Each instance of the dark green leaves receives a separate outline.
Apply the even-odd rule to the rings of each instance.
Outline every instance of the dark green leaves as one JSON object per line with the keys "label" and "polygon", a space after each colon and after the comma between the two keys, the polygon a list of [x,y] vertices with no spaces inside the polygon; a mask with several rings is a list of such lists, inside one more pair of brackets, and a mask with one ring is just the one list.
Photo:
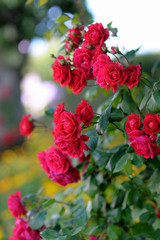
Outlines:
{"label": "dark green leaves", "polygon": [[126,165],[128,160],[131,158],[129,153],[124,154],[119,160],[118,160],[116,164],[113,172],[116,173],[114,172],[118,172],[122,170],[125,165]]}
{"label": "dark green leaves", "polygon": [[124,113],[128,114],[128,115],[132,113],[137,114],[139,114],[136,103],[134,101],[132,97],[129,93],[125,91],[123,94],[123,98],[121,104],[121,108]]}
{"label": "dark green leaves", "polygon": [[90,149],[91,153],[92,152],[96,149],[98,142],[98,136],[93,136],[95,137],[90,137],[88,143],[87,144]]}
{"label": "dark green leaves", "polygon": [[160,92],[159,90],[155,90],[152,94],[150,100],[148,102],[147,107],[148,111],[154,113],[158,113],[160,110]]}
{"label": "dark green leaves", "polygon": [[109,118],[111,114],[111,106],[110,106],[106,108],[101,115],[98,121],[97,127],[96,129],[98,134],[103,134],[104,132],[107,128],[109,124]]}

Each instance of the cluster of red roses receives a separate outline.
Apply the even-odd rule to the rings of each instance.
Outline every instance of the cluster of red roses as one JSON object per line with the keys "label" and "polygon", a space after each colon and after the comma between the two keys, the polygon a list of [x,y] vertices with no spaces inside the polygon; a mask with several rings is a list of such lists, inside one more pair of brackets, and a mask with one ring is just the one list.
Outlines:
{"label": "cluster of red roses", "polygon": [[94,116],[94,113],[92,108],[87,101],[83,100],[78,105],[76,109],[76,113],[68,112],[64,109],[64,102],[60,105],[58,104],[56,109],[54,113],[54,118],[53,122],[55,123],[53,133],[54,137],[54,141],[58,148],[58,150],[55,146],[51,146],[49,149],[37,154],[37,156],[40,161],[41,166],[49,177],[51,179],[55,182],[63,186],[65,186],[70,183],[76,182],[80,179],[80,175],[77,169],[73,167],[71,160],[66,154],[74,158],[80,157],[85,159],[83,152],[83,150],[89,151],[89,147],[84,142],[89,140],[87,135],[81,135],[81,129],[82,131],[81,122],[85,126],[89,126]]}
{"label": "cluster of red roses", "polygon": [[160,153],[160,148],[156,145],[157,135],[157,134],[160,130],[160,116],[157,114],[155,115],[147,113],[143,121],[143,125],[141,122],[140,115],[137,115],[132,113],[128,116],[128,120],[126,123],[125,127],[127,132],[129,136],[128,140],[131,142],[131,146],[135,149],[135,151],[137,154],[142,156],[147,159],[150,157],[153,159],[155,155],[159,155]]}
{"label": "cluster of red roses", "polygon": [[64,48],[65,46],[65,51],[68,53],[72,51],[77,48],[80,44],[82,40],[82,31],[84,30],[84,26],[82,25],[77,25],[77,26],[72,28],[68,30],[68,35],[66,36],[65,43]]}
{"label": "cluster of red roses", "polygon": [[26,216],[27,212],[25,207],[22,202],[21,194],[22,193],[17,191],[15,195],[11,194],[10,195],[8,199],[8,207],[11,212],[12,216],[16,218],[15,225],[15,227],[13,231],[13,236],[8,239],[11,240],[16,240],[20,239],[33,240],[37,240],[41,239],[40,232],[40,231],[44,229],[45,227],[42,228],[38,230],[32,230],[30,226],[28,225],[28,221],[26,221],[20,216],[22,215]]}
{"label": "cluster of red roses", "polygon": [[[140,80],[141,74],[141,69],[140,65],[130,65],[126,68],[119,62],[113,62],[110,57],[106,55],[107,50],[106,46],[104,42],[109,38],[109,33],[108,29],[103,27],[102,23],[97,23],[89,26],[87,31],[84,33],[81,48],[79,45],[81,36],[78,30],[73,29],[69,30],[71,39],[76,42],[75,49],[73,53],[73,62],[72,65],[69,56],[65,59],[62,55],[59,55],[54,62],[52,67],[53,71],[53,78],[56,83],[60,83],[62,87],[67,85],[72,90],[74,94],[79,94],[82,90],[87,84],[87,80],[92,80],[96,78],[97,82],[101,88],[106,88],[107,91],[110,87],[114,93],[117,89],[117,84],[122,85],[126,84],[130,89],[137,85]],[[75,31],[75,35],[71,34]],[[77,41],[73,36],[77,37]],[[76,30],[78,32],[76,35]],[[116,52],[114,50],[114,55]]]}

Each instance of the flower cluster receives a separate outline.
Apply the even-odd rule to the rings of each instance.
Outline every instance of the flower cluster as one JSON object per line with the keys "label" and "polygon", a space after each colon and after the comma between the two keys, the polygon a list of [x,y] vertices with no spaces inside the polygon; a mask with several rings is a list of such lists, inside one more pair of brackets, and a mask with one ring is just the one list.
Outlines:
{"label": "flower cluster", "polygon": [[19,127],[19,128],[21,135],[27,136],[28,139],[30,135],[33,130],[34,127],[32,119],[31,120],[31,116],[30,114],[28,115],[23,116],[23,117],[20,122]]}
{"label": "flower cluster", "polygon": [[77,25],[77,26],[72,28],[68,30],[68,34],[65,40],[65,45],[64,43],[65,51],[68,53],[72,51],[78,47],[82,40],[82,32],[84,28],[84,26],[82,25]]}
{"label": "flower cluster", "polygon": [[155,115],[147,113],[143,121],[143,125],[141,122],[140,115],[137,115],[132,113],[128,116],[128,120],[126,123],[125,127],[127,132],[129,136],[128,140],[131,142],[131,146],[135,149],[135,152],[139,155],[143,156],[143,157],[148,159],[150,156],[153,160],[154,155],[159,155],[160,153],[160,148],[156,145],[157,135],[156,135],[160,130],[160,118],[158,114]]}
{"label": "flower cluster", "polygon": [[[117,62],[112,61],[108,55],[106,54],[107,52],[117,54],[115,53],[121,54],[120,50],[114,48],[114,53],[113,51],[113,46],[110,51],[107,50],[105,42],[109,37],[109,30],[103,27],[101,23],[90,24],[87,31],[83,34],[83,41],[80,47],[80,43],[82,38],[81,31],[84,28],[81,25],[80,28],[73,28],[69,30],[69,36],[72,41],[72,46],[74,42],[75,43],[74,47],[65,45],[66,50],[69,52],[74,48],[72,63],[68,55],[66,60],[61,54],[57,57],[53,64],[53,78],[56,83],[60,83],[62,87],[67,85],[72,90],[74,94],[79,94],[82,90],[87,84],[87,80],[92,80],[96,79],[97,84],[102,88],[106,88],[106,91],[111,88],[114,93],[117,89],[117,84],[122,85],[126,84],[128,88],[132,88],[137,85],[140,80],[141,74],[141,67],[138,63],[138,65],[129,64],[125,69],[121,62],[117,61]],[[66,43],[70,44],[70,41]]]}
{"label": "flower cluster", "polygon": [[40,161],[40,164],[43,169],[51,180],[62,186],[65,186],[70,183],[76,182],[81,178],[77,169],[72,166],[71,160],[67,155],[58,149],[54,146],[51,146],[49,149],[44,151],[45,152],[38,153],[38,155],[37,156]]}
{"label": "flower cluster", "polygon": [[51,146],[48,150],[38,153],[37,157],[40,161],[41,166],[51,180],[55,182],[60,185],[65,186],[70,183],[76,182],[80,179],[80,175],[78,171],[72,164],[71,159],[67,155],[67,154],[73,158],[80,157],[84,158],[83,150],[89,151],[89,147],[84,143],[89,140],[87,135],[81,135],[81,131],[82,129],[81,124],[83,123],[84,126],[89,126],[94,116],[94,113],[92,108],[87,101],[83,100],[78,105],[76,109],[76,113],[67,112],[64,107],[64,103],[58,104],[56,109],[54,113],[54,128],[53,133],[54,137],[54,141],[58,148]]}
{"label": "flower cluster", "polygon": [[94,116],[93,110],[91,106],[89,105],[87,101],[83,100],[82,100],[80,104],[79,103],[76,109],[76,113],[68,112],[64,109],[64,103],[61,105],[57,105],[57,109],[55,110],[54,117],[54,123],[55,123],[53,131],[54,139],[54,141],[58,148],[63,152],[74,158],[83,156],[83,150],[84,150],[88,151],[89,149],[85,142],[88,141],[88,136],[86,135],[81,134],[82,127],[81,126],[82,121],[84,125],[87,126],[90,124]]}
{"label": "flower cluster", "polygon": [[11,212],[12,216],[16,218],[15,225],[15,227],[13,231],[13,236],[8,239],[11,240],[15,240],[19,239],[30,240],[37,240],[41,239],[40,233],[41,229],[37,230],[32,230],[30,226],[28,225],[28,221],[26,221],[22,218],[21,217],[22,215],[26,216],[27,212],[25,207],[22,201],[21,194],[22,193],[17,191],[15,195],[11,193],[8,199],[8,207]]}

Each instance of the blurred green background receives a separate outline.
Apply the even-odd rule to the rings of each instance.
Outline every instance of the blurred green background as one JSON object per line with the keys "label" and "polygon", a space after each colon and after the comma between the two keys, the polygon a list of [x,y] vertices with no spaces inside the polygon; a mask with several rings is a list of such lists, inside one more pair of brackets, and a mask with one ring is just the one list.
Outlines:
{"label": "blurred green background", "polygon": [[[14,221],[7,207],[7,199],[9,194],[17,191],[21,191],[23,196],[26,194],[36,192],[43,186],[42,193],[46,196],[52,196],[58,191],[64,190],[63,188],[52,182],[48,179],[39,164],[36,154],[53,145],[52,126],[52,119],[44,115],[45,109],[50,107],[54,107],[59,103],[65,102],[66,109],[73,111],[85,94],[87,100],[87,88],[78,95],[74,95],[66,88],[62,88],[53,82],[51,65],[53,61],[49,54],[59,55],[57,54],[63,43],[63,35],[65,28],[61,28],[57,25],[56,20],[61,14],[66,13],[72,16],[76,13],[79,14],[81,21],[86,25],[91,23],[94,19],[89,9],[85,0],[56,0],[52,1],[42,0],[27,1],[17,0],[1,0],[0,3],[0,97],[0,239],[6,240],[11,234],[13,227]],[[19,134],[19,123],[23,115],[30,113],[36,119],[42,121],[52,130],[47,132],[43,129],[35,129],[28,141]],[[144,70],[150,74],[152,66],[160,57],[160,53],[154,54],[139,55],[135,61],[142,63]],[[93,104],[95,110],[101,102],[105,99],[105,94],[101,94]],[[71,26],[69,21],[67,27]]]}

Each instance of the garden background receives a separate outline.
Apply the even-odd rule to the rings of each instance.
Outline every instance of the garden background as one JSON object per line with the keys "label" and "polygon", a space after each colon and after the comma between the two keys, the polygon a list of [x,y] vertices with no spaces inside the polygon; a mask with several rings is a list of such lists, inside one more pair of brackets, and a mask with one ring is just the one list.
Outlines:
{"label": "garden background", "polygon": [[[112,20],[114,26],[118,28],[118,36],[121,46],[127,46],[127,50],[142,46],[137,57],[137,62],[140,61],[144,67],[144,71],[150,74],[152,66],[160,57],[160,47],[155,46],[160,39],[157,5],[159,1],[153,1],[153,4],[140,5],[136,13],[133,11],[135,6],[138,5],[138,1],[134,2],[132,13],[134,12],[134,17],[131,16],[130,7],[125,0],[119,8],[118,1],[112,1],[112,5],[107,1],[74,1],[70,0],[60,1],[30,1],[25,5],[27,1],[13,0],[1,0],[0,7],[0,74],[0,160],[0,239],[6,240],[11,234],[13,227],[14,220],[7,208],[7,199],[9,194],[19,190],[24,194],[36,192],[43,186],[42,193],[46,196],[52,196],[63,188],[48,179],[39,165],[37,158],[37,153],[44,149],[48,148],[53,142],[53,137],[49,132],[44,134],[44,130],[35,130],[28,141],[19,134],[18,124],[22,116],[27,113],[31,113],[36,118],[48,124],[51,120],[44,113],[46,108],[55,107],[59,103],[65,102],[69,109],[74,111],[77,104],[84,95],[87,97],[87,89],[77,96],[72,94],[68,89],[62,89],[52,82],[52,72],[51,65],[53,61],[49,54],[57,55],[61,46],[64,30],[62,26],[58,28],[56,20],[62,13],[69,13],[71,14],[80,13],[81,17],[85,19],[86,23],[101,22],[106,25]],[[98,97],[94,106],[94,110],[105,98],[103,94]],[[151,45],[147,45],[142,38],[141,34],[150,40]],[[99,7],[100,14],[94,12],[94,5]],[[134,39],[132,46],[126,44],[131,43],[130,37]],[[119,25],[120,18],[125,31]],[[115,144],[120,143],[121,139],[117,138]],[[137,17],[139,25],[134,24]],[[104,13],[104,5],[106,9],[105,18]],[[113,190],[108,189],[108,195]],[[145,20],[149,18],[149,23]],[[77,184],[72,184],[73,188]]]}

